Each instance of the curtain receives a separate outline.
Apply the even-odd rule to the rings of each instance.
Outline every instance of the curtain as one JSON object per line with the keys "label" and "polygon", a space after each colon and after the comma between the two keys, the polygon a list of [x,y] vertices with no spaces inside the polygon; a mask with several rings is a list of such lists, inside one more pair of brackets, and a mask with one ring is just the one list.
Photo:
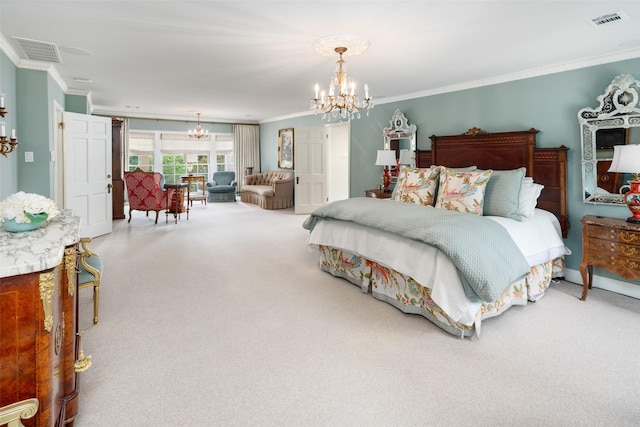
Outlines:
{"label": "curtain", "polygon": [[236,175],[239,189],[244,181],[245,167],[253,167],[253,173],[260,173],[260,157],[259,134],[259,125],[239,125],[234,125],[234,142]]}

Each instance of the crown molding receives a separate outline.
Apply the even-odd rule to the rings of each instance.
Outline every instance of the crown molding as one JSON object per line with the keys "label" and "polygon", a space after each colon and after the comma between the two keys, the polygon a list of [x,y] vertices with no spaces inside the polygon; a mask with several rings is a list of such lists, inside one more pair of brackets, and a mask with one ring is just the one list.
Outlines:
{"label": "crown molding", "polygon": [[[129,118],[132,119],[168,120],[173,121],[183,121],[197,123],[193,115],[186,116],[180,115],[168,115],[148,114],[104,108],[105,107],[95,107],[92,112],[92,114],[104,116]],[[201,116],[200,119],[202,123],[221,124],[258,124],[258,121],[254,120],[243,120],[224,118],[217,118]]]}
{"label": "crown molding", "polygon": [[0,33],[0,50],[2,50],[9,58],[15,66],[18,66],[19,60],[20,62],[20,57],[15,50],[8,42],[4,36]]}
{"label": "crown molding", "polygon": [[419,92],[402,95],[378,99],[374,100],[377,105],[448,93],[498,84],[564,72],[599,65],[631,59],[640,58],[640,49],[634,49],[622,53],[614,54],[591,58],[587,60],[574,61],[541,68],[525,70],[525,71],[498,76],[486,79],[477,80],[459,84],[447,86]]}

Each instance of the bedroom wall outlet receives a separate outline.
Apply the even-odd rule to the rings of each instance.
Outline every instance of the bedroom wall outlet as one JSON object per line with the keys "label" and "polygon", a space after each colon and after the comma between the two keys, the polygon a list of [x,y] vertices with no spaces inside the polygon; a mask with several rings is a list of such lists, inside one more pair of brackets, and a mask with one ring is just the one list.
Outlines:
{"label": "bedroom wall outlet", "polygon": [[34,156],[33,152],[25,152],[25,162],[34,162]]}

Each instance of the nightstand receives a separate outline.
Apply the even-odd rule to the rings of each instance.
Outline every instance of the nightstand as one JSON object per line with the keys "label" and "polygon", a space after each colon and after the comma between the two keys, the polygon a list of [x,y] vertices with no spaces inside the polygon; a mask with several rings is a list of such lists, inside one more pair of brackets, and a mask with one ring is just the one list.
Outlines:
{"label": "nightstand", "polygon": [[385,192],[383,190],[371,189],[372,190],[367,190],[365,191],[365,195],[366,197],[383,199],[387,199],[391,198],[392,193],[391,191]]}
{"label": "nightstand", "polygon": [[624,219],[587,215],[581,221],[583,228],[583,257],[580,266],[580,271],[583,282],[583,291],[581,300],[586,300],[588,289],[592,288],[593,272],[593,266],[605,269],[626,279],[635,279],[640,278],[640,224],[629,223]]}

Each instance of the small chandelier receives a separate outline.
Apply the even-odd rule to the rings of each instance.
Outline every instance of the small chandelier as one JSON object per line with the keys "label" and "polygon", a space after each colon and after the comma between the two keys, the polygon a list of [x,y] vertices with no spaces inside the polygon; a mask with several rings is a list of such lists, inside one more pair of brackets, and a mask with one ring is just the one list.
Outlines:
{"label": "small chandelier", "polygon": [[197,125],[195,129],[193,130],[189,130],[188,133],[190,138],[200,139],[203,138],[208,137],[208,130],[203,130],[200,124],[200,117],[201,113],[197,111]]}
{"label": "small chandelier", "polygon": [[366,109],[368,114],[368,110],[373,107],[373,100],[369,95],[368,84],[364,85],[365,94],[364,99],[360,100],[359,96],[355,94],[355,82],[347,76],[346,66],[343,59],[343,53],[347,52],[347,47],[337,47],[333,50],[338,53],[340,57],[338,61],[335,74],[331,80],[328,97],[324,90],[319,94],[320,89],[318,84],[315,85],[315,98],[311,99],[310,109],[315,110],[315,113],[322,113],[324,118],[329,119],[330,117],[346,119],[360,118],[360,110]]}

